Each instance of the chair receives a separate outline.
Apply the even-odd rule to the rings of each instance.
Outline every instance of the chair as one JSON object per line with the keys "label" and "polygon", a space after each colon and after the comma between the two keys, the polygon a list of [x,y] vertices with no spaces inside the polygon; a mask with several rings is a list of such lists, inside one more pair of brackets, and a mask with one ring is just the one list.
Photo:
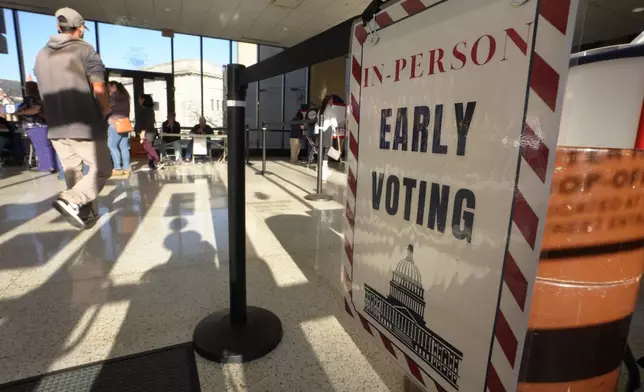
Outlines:
{"label": "chair", "polygon": [[[222,150],[222,154],[217,161],[218,162],[226,162],[227,160],[228,147],[227,144],[227,137],[217,138],[216,137],[212,139],[210,146],[210,153],[211,159],[212,161],[212,156],[213,150]],[[216,136],[220,136],[222,135],[218,135]]]}
{"label": "chair", "polygon": [[[177,149],[175,149],[174,145],[168,145],[168,143],[166,143],[163,149],[163,153],[161,159],[166,160],[171,163],[171,162],[175,162],[180,160],[183,156],[183,148]],[[168,150],[172,150],[173,154],[172,155],[172,160],[168,154]]]}
{"label": "chair", "polygon": [[7,148],[5,147],[0,150],[0,168],[4,167],[5,165],[5,163],[8,158],[8,153],[11,151]]}

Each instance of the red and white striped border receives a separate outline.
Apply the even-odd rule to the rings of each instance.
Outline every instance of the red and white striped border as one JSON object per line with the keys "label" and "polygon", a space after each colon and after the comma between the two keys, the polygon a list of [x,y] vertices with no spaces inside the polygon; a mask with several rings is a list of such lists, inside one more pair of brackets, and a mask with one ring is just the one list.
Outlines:
{"label": "red and white striped border", "polygon": [[[526,55],[532,56],[526,119],[520,140],[520,165],[514,200],[510,235],[502,276],[502,285],[497,310],[486,388],[490,392],[503,392],[516,390],[518,369],[523,348],[523,338],[527,329],[529,302],[533,283],[525,277],[535,276],[541,241],[540,236],[544,223],[538,216],[545,216],[547,204],[542,202],[548,196],[562,104],[558,98],[565,87],[569,58],[561,55],[570,51],[572,35],[578,0],[539,0],[534,46],[518,35],[511,37],[515,45]],[[360,92],[362,77],[362,46],[368,38],[367,30],[358,21],[352,29],[350,63],[351,70],[350,95],[347,116],[349,146],[347,182],[348,188],[346,205],[345,254],[342,273],[345,289],[345,309],[353,317],[359,319],[365,330],[381,342],[386,350],[428,390],[443,392],[443,388],[435,381],[411,358],[352,307],[353,248],[359,150],[358,145],[360,117]],[[377,14],[374,19],[379,29],[445,1],[441,0],[402,0]]]}

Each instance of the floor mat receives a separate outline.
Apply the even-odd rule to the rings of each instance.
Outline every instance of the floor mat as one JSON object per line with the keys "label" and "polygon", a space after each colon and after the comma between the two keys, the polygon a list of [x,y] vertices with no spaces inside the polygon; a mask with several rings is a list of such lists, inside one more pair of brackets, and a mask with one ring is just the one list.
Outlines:
{"label": "floor mat", "polygon": [[133,355],[85,365],[5,384],[0,386],[0,392],[89,392],[166,392],[201,392],[196,366],[194,352],[190,343],[186,343]]}

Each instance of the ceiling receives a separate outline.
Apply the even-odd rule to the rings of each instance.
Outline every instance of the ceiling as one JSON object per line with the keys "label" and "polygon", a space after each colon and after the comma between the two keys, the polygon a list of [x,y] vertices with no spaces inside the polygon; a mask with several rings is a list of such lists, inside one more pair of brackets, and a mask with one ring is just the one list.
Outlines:
{"label": "ceiling", "polygon": [[291,46],[340,23],[353,16],[361,14],[370,0],[0,0],[0,5],[50,14],[60,7],[69,6],[80,12],[86,19],[158,29],[171,29],[177,32],[194,34],[235,40],[265,43],[280,46]]}
{"label": "ceiling", "polygon": [[[288,47],[313,36],[354,16],[361,14],[371,0],[0,0],[0,6],[51,14],[59,7],[68,6],[76,9],[87,19],[157,29],[171,29],[177,32],[195,34],[244,41],[248,41]],[[576,44],[605,41],[644,31],[644,12],[632,13],[633,8],[644,7],[644,0],[588,0],[588,5],[581,11],[585,24],[577,23]]]}
{"label": "ceiling", "polygon": [[580,7],[576,24],[574,45],[578,45],[604,41],[610,41],[627,36],[641,33],[644,29],[644,12],[634,13],[633,10],[640,7],[644,8],[644,0],[591,0],[587,1],[581,0],[582,5]]}

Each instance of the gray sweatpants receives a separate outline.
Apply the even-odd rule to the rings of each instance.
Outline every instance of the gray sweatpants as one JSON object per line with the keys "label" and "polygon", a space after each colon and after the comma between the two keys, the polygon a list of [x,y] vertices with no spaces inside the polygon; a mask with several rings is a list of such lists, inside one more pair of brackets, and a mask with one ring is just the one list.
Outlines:
{"label": "gray sweatpants", "polygon": [[[82,206],[95,200],[110,176],[112,171],[112,164],[106,140],[57,139],[51,139],[52,143],[61,162],[68,190],[61,193],[60,197],[65,200]],[[83,162],[90,168],[87,174],[83,176]]]}

